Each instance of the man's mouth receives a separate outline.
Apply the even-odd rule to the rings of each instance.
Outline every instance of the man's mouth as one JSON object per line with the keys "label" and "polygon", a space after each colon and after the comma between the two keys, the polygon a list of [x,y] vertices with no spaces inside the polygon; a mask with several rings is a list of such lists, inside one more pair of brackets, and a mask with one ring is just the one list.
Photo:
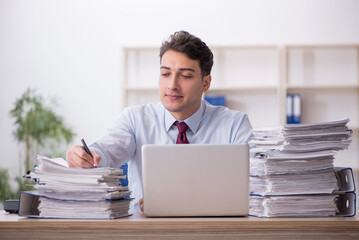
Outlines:
{"label": "man's mouth", "polygon": [[165,94],[165,96],[171,100],[177,100],[178,99],[183,98],[183,96],[176,94]]}

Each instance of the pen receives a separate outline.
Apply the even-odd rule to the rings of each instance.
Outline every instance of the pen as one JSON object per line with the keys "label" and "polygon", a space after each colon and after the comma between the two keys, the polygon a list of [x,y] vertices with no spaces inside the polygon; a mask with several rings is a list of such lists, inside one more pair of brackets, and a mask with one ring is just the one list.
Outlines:
{"label": "pen", "polygon": [[[81,139],[82,144],[87,154],[88,153],[91,157],[92,159],[93,157],[93,156],[90,151],[84,139]],[[95,168],[98,166],[94,165]]]}

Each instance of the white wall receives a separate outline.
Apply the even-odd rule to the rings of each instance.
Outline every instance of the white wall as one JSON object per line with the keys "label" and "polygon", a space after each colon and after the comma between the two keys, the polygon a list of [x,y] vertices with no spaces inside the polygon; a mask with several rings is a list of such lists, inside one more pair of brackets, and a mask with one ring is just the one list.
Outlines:
{"label": "white wall", "polygon": [[78,133],[73,143],[78,143],[83,136],[89,143],[101,135],[104,130],[121,110],[122,103],[121,92],[121,47],[126,46],[159,46],[161,41],[177,30],[184,29],[200,37],[210,45],[269,44],[334,44],[359,43],[359,0],[246,0],[185,0],[179,1],[157,0],[150,1],[130,0],[126,1],[104,0],[0,0],[0,167],[8,167],[13,176],[18,174],[19,159],[23,159],[23,146],[17,144],[12,136],[13,124],[9,114],[14,102],[27,87],[35,88],[46,97],[57,96],[60,104],[57,112],[64,115],[66,122]]}

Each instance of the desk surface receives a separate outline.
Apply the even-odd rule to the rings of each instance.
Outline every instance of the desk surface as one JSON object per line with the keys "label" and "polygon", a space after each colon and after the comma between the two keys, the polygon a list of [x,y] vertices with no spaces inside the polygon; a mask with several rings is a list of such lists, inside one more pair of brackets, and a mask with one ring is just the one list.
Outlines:
{"label": "desk surface", "polygon": [[75,220],[53,219],[35,219],[25,218],[12,214],[8,214],[3,211],[0,214],[0,239],[79,239],[194,239],[317,239],[359,239],[359,216],[352,217],[308,218],[261,218],[249,217],[177,218],[147,218],[141,214],[136,214],[130,217],[112,220]]}

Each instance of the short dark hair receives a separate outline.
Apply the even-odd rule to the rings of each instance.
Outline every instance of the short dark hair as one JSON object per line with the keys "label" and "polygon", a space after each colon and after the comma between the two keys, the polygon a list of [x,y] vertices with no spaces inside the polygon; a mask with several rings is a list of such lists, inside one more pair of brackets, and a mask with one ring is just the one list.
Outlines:
{"label": "short dark hair", "polygon": [[211,71],[213,64],[213,53],[205,43],[199,38],[185,31],[179,31],[171,35],[168,40],[163,41],[160,50],[160,59],[161,61],[164,54],[167,50],[174,50],[183,53],[193,60],[198,60],[200,65],[201,71],[203,77],[209,75]]}

